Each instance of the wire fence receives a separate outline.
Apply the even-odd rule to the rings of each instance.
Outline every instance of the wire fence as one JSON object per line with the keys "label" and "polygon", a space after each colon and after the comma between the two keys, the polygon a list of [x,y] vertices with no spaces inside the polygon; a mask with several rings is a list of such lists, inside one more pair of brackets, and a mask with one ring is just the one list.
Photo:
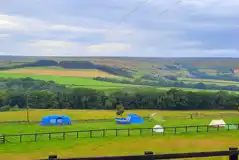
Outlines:
{"label": "wire fence", "polygon": [[189,133],[211,132],[227,131],[234,130],[239,131],[239,124],[227,124],[224,128],[219,125],[216,127],[212,127],[208,125],[185,126],[172,127],[156,128],[133,128],[117,129],[119,128],[113,129],[108,129],[86,130],[73,131],[57,132],[48,132],[42,133],[20,134],[11,134],[1,135],[0,138],[0,143],[4,144],[7,143],[12,143],[33,142],[51,140],[66,140],[82,138],[97,138],[108,137],[129,136],[147,136],[152,135],[150,136],[159,135],[175,135]]}

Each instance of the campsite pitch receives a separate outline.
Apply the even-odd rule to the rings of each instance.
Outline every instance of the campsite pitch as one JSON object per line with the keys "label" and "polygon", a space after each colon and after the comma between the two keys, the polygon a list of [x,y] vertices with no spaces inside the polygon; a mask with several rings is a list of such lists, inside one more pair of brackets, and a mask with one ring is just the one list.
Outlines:
{"label": "campsite pitch", "polygon": [[[138,131],[131,131],[132,135],[128,137],[127,134],[116,137],[112,130],[112,136],[106,137],[84,138],[74,139],[70,137],[63,140],[55,139],[52,135],[52,140],[48,140],[48,136],[43,139],[36,142],[8,143],[0,145],[0,159],[19,160],[23,160],[45,158],[51,154],[56,154],[61,157],[77,157],[94,156],[117,155],[123,155],[142,154],[146,151],[152,151],[156,153],[164,153],[202,151],[226,150],[230,147],[238,147],[239,142],[238,138],[239,134],[238,130],[227,131],[226,129],[218,132],[216,128],[212,128],[209,132],[195,132],[195,128],[187,133],[177,134],[174,135],[172,129],[172,134],[158,135],[158,133],[152,134],[139,135]],[[94,119],[111,118],[112,122],[88,122],[72,123],[72,125],[56,126],[40,126],[40,124],[0,124],[0,134],[13,134],[28,133],[51,132],[58,132],[95,129],[133,128],[152,128],[156,125],[160,125],[163,127],[193,125],[206,125],[210,123],[212,119],[221,119],[220,115],[220,111],[189,111],[185,112],[181,111],[165,111],[145,110],[137,110],[127,111],[124,117],[129,113],[136,113],[142,116],[149,116],[156,111],[159,116],[158,121],[153,120],[151,121],[146,120],[143,124],[133,124],[121,125],[114,123],[115,111],[103,111],[71,110],[30,110],[31,119],[40,121],[45,115],[56,114],[68,115],[72,120],[83,119]],[[17,115],[21,115],[17,120],[24,120],[26,115],[25,111],[21,111],[17,112],[7,112],[0,114],[1,121],[8,120],[16,120]],[[229,111],[225,111],[224,114],[230,114],[234,115],[222,119],[227,123],[239,123],[239,120],[237,116],[238,112]],[[192,113],[199,113],[206,115],[210,115],[213,117],[205,117],[193,119],[176,117],[179,116],[188,116]],[[170,116],[167,118],[162,120],[161,116]],[[6,117],[1,117],[3,115]],[[219,158],[214,159],[218,160]]]}

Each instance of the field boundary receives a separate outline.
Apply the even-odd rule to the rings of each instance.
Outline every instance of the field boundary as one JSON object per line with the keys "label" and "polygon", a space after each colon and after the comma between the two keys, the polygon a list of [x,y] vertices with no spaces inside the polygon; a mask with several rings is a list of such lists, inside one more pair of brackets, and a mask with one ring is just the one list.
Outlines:
{"label": "field boundary", "polygon": [[[235,130],[239,131],[239,123],[237,124],[227,124],[226,127],[221,128],[219,125],[216,127],[212,127],[208,125],[199,125],[189,126],[167,127],[163,127],[163,128],[163,132],[158,133],[154,131],[158,129],[160,130],[161,128],[129,128],[121,129],[117,128],[111,129],[107,129],[85,130],[72,131],[58,132],[44,132],[40,133],[18,134],[5,134],[0,136],[0,144],[19,142],[21,143],[24,142],[36,142],[40,140],[51,140],[55,139],[62,140],[66,140],[67,136],[71,138],[95,138],[109,137],[116,136],[114,137],[121,136],[131,136],[135,135],[141,136],[146,135],[160,135],[171,134],[173,135],[185,133],[197,133],[201,132],[218,131],[216,132],[223,131]],[[237,126],[237,128],[236,128],[233,126]],[[135,131],[137,131],[136,135],[135,133]]]}
{"label": "field boundary", "polygon": [[229,160],[238,160],[238,157],[239,153],[238,148],[232,148],[232,147],[228,149],[230,150],[224,151],[218,151],[200,152],[182,153],[163,154],[154,154],[153,152],[149,151],[144,152],[144,155],[139,155],[123,156],[105,157],[98,157],[80,158],[58,158],[57,155],[52,155],[47,158],[49,159],[40,159],[43,160],[133,160],[137,159],[142,160],[148,160],[167,159],[173,159],[192,158],[198,158],[215,157],[219,157],[228,156],[229,158]]}

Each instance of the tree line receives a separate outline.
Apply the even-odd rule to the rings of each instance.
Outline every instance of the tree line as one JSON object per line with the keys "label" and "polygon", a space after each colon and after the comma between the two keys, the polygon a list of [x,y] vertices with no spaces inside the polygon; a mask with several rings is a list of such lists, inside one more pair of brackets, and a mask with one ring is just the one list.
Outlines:
{"label": "tree line", "polygon": [[[121,105],[126,109],[149,109],[172,110],[212,110],[216,109],[229,110],[234,110],[238,109],[239,95],[234,93],[230,93],[225,91],[213,92],[197,91],[199,92],[186,91],[174,88],[167,91],[161,90],[145,90],[141,89],[133,90],[118,90],[110,92],[99,91],[97,90],[85,88],[68,88],[62,85],[58,85],[53,82],[36,81],[32,79],[28,78],[27,79],[9,80],[4,79],[7,83],[11,82],[8,88],[2,89],[0,91],[0,110],[2,111],[14,109],[23,109],[27,107],[38,109],[108,109],[112,110]],[[20,89],[16,86],[21,86],[21,89]]]}
{"label": "tree line", "polygon": [[122,79],[118,79],[102,77],[95,77],[94,79],[99,81],[103,81],[115,83],[129,84],[136,85],[145,85],[150,86],[165,87],[169,87],[188,88],[196,89],[211,90],[222,90],[235,91],[239,91],[239,87],[235,85],[229,85],[225,86],[213,84],[206,84],[202,82],[198,83],[185,83],[181,81],[177,81],[171,80],[169,79],[173,77],[167,78],[169,77],[160,77],[160,76],[157,78],[147,75],[146,75],[142,77],[145,79],[142,79],[130,80]]}

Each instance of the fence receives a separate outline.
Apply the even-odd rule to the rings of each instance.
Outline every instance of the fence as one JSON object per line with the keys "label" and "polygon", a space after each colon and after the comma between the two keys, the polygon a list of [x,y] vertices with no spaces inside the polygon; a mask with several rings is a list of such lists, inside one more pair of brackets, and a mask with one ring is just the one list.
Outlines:
{"label": "fence", "polygon": [[59,132],[35,133],[33,134],[13,134],[1,135],[0,138],[0,143],[4,143],[29,142],[34,142],[48,140],[64,140],[68,139],[87,138],[107,137],[118,136],[136,136],[157,135],[174,134],[172,135],[187,133],[211,132],[214,131],[224,131],[235,130],[239,131],[239,124],[228,124],[226,128],[220,128],[219,126],[215,127],[211,127],[207,125],[188,126],[168,127],[163,127],[164,131],[162,133],[158,133],[154,132],[154,128],[136,128],[108,129],[86,130],[73,131]]}
{"label": "fence", "polygon": [[239,152],[237,148],[229,148],[229,150],[227,151],[221,151],[203,152],[184,153],[168,154],[164,154],[156,155],[155,156],[153,152],[145,152],[145,154],[144,155],[128,156],[109,157],[100,157],[82,158],[64,158],[66,159],[59,158],[58,159],[56,155],[50,156],[49,155],[48,159],[41,159],[44,160],[152,160],[169,159],[196,158],[216,157],[228,156],[229,158],[229,160],[238,160],[238,156]]}

